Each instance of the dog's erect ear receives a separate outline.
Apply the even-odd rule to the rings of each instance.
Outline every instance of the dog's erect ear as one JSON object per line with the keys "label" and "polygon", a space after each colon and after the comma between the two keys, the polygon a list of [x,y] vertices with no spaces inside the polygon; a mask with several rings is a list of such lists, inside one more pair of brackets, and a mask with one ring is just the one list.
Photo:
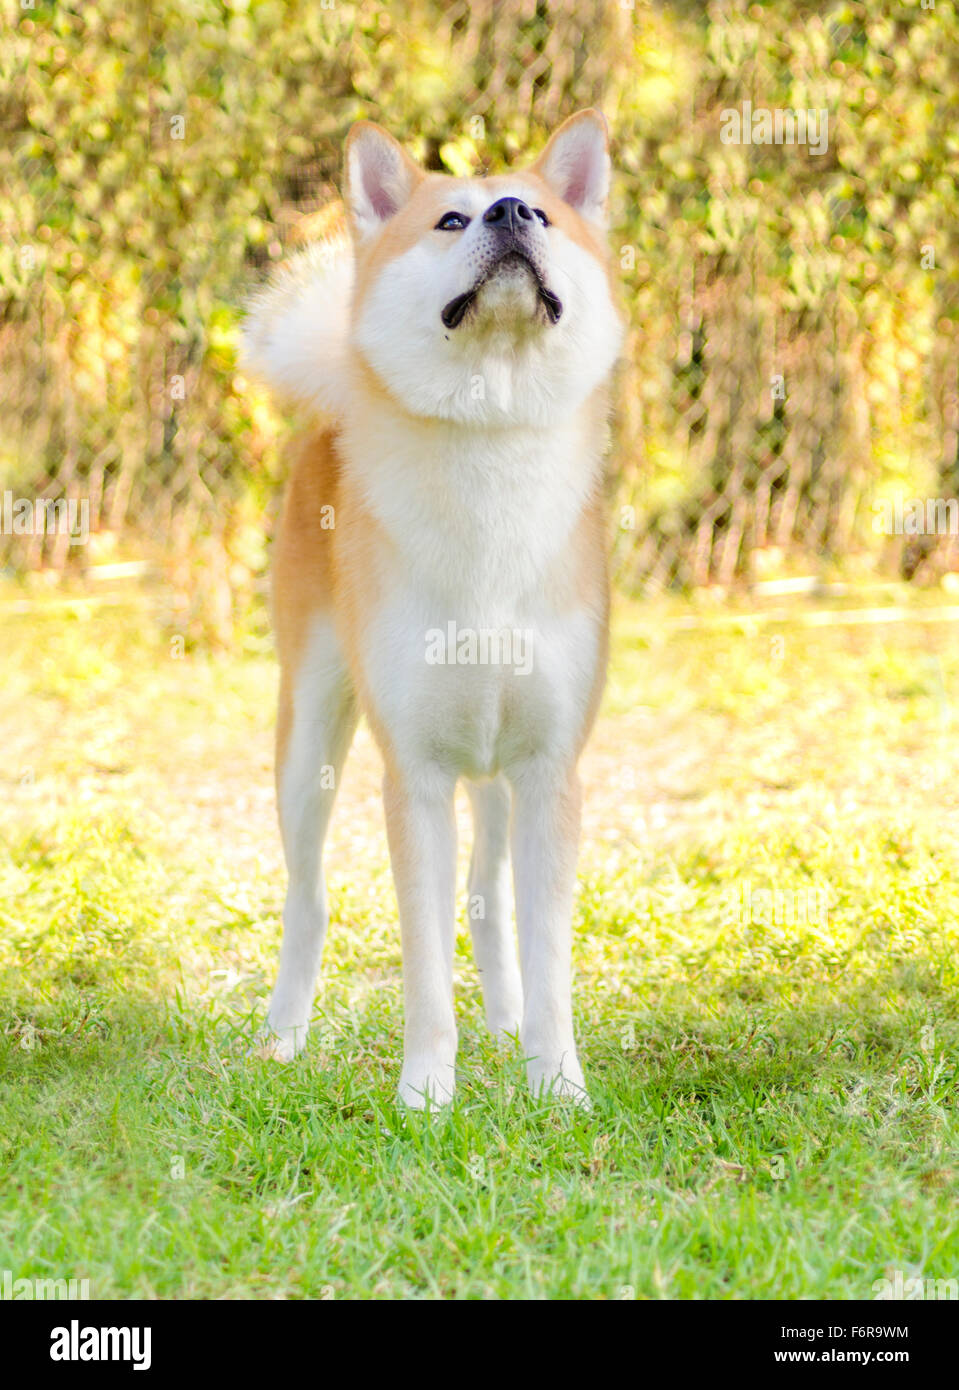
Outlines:
{"label": "dog's erect ear", "polygon": [[610,163],[608,149],[608,130],[604,116],[596,109],[585,109],[569,117],[555,132],[532,168],[555,192],[583,216],[601,225],[605,225],[610,176]]}
{"label": "dog's erect ear", "polygon": [[374,122],[360,121],[351,126],[346,143],[346,178],[345,201],[357,236],[362,240],[376,232],[402,208],[424,173],[390,134]]}

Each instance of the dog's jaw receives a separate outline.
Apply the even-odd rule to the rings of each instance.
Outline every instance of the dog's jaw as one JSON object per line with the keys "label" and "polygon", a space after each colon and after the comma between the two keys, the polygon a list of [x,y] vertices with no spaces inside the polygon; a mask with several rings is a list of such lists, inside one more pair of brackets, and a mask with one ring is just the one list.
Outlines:
{"label": "dog's jaw", "polygon": [[546,282],[542,269],[524,249],[515,246],[508,249],[481,271],[471,288],[448,302],[441,311],[441,318],[445,328],[456,329],[482,297],[494,310],[505,302],[515,306],[526,317],[536,316],[541,309],[546,324],[555,325],[563,313],[563,303]]}

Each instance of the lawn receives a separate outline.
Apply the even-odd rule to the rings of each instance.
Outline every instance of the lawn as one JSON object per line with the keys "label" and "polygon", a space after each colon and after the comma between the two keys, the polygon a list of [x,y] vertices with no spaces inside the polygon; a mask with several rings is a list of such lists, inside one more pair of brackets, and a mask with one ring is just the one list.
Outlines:
{"label": "lawn", "polygon": [[[312,1039],[303,1057],[285,1068],[249,1055],[273,977],[284,883],[273,809],[271,744],[276,672],[267,641],[251,638],[237,654],[182,653],[151,594],[37,601],[5,593],[0,608],[5,694],[0,719],[0,1267],[19,1277],[87,1277],[94,1297],[871,1298],[876,1279],[959,1277],[956,1057],[959,1040],[959,612],[942,597],[869,597],[867,612],[802,602],[744,613],[663,604],[618,606],[612,678],[584,768],[586,808],[576,925],[576,1009],[592,1112],[528,1098],[519,1057],[486,1037],[465,919],[460,920],[457,982],[461,1072],[456,1106],[436,1118],[404,1114],[394,1102],[402,1033],[399,938],[379,800],[377,753],[362,727],[347,770],[327,854],[332,920]],[[462,805],[462,871],[470,837]]]}

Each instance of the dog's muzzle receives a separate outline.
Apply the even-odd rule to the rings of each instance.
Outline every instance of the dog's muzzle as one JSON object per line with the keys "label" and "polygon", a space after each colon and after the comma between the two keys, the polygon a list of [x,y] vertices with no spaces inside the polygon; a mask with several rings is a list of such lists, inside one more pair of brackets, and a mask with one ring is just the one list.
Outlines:
{"label": "dog's muzzle", "polygon": [[550,323],[555,324],[563,314],[563,303],[547,285],[541,264],[541,255],[536,246],[536,221],[532,210],[517,197],[503,197],[496,202],[484,213],[483,224],[486,234],[485,259],[477,279],[471,288],[448,302],[440,312],[444,327],[455,329],[461,322],[482,288],[506,262],[522,263],[528,268],[536,284],[538,297],[544,308]]}
{"label": "dog's muzzle", "polygon": [[525,256],[520,256],[515,253],[507,253],[496,262],[489,273],[483,275],[470,290],[448,302],[441,312],[442,323],[448,328],[454,329],[461,323],[469,308],[485,284],[492,278],[492,274],[503,262],[511,259],[522,260],[530,269],[536,281],[538,298],[543,305],[551,323],[555,324],[562,315],[563,305],[559,298],[543,284],[534,266]]}

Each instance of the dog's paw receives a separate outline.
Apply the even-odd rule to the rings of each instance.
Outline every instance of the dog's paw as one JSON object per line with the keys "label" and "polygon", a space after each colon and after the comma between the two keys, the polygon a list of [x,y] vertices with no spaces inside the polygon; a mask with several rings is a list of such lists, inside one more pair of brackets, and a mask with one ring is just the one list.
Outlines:
{"label": "dog's paw", "polygon": [[251,1055],[267,1060],[289,1063],[302,1051],[306,1043],[308,1032],[308,1024],[282,1028],[276,1028],[268,1022],[258,1034],[251,1050]]}
{"label": "dog's paw", "polygon": [[496,1045],[504,1048],[515,1046],[518,1042],[521,1024],[520,1016],[507,1013],[500,1016],[487,1017],[487,1027]]}
{"label": "dog's paw", "polygon": [[583,1110],[591,1110],[592,1103],[587,1091],[582,1071],[576,1058],[566,1055],[560,1063],[551,1065],[534,1058],[527,1062],[527,1078],[530,1091],[537,1098],[551,1097],[557,1099],[571,1101]]}
{"label": "dog's paw", "polygon": [[441,1109],[452,1102],[455,1083],[453,1064],[443,1064],[406,1060],[403,1066],[397,1093],[399,1102],[411,1110]]}

